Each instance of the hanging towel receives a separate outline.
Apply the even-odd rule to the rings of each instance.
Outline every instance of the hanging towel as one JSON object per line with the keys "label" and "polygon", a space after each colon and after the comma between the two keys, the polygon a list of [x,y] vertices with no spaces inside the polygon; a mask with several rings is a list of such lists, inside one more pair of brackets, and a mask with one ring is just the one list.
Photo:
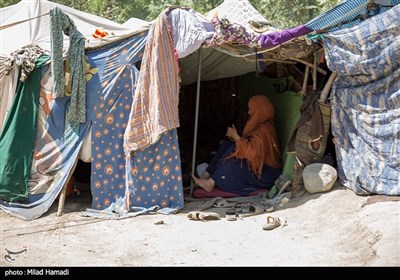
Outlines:
{"label": "hanging towel", "polygon": [[63,33],[70,37],[69,53],[71,72],[70,78],[71,90],[71,103],[68,115],[68,119],[71,125],[86,122],[86,96],[85,61],[85,38],[77,29],[73,21],[64,13],[59,8],[55,8],[50,11],[51,22],[52,71],[54,78],[54,90],[56,98],[65,96],[65,84],[63,56]]}

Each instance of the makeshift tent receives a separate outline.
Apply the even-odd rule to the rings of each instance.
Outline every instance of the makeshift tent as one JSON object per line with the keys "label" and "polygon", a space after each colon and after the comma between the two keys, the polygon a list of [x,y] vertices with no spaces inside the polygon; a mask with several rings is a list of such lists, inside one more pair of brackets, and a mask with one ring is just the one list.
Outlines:
{"label": "makeshift tent", "polygon": [[[398,4],[398,1],[365,1],[354,0],[345,1],[319,17],[304,25],[285,30],[277,30],[268,26],[260,36],[249,30],[249,20],[265,22],[263,18],[258,15],[254,15],[254,11],[248,1],[225,1],[222,5],[212,12],[211,21],[213,25],[210,30],[209,23],[190,10],[184,9],[172,9],[165,12],[170,18],[173,42],[176,52],[175,57],[171,54],[169,62],[174,66],[165,73],[174,79],[167,79],[175,88],[170,89],[172,98],[176,98],[178,83],[176,79],[178,69],[183,84],[198,81],[198,93],[200,92],[200,81],[235,76],[259,70],[259,53],[264,54],[262,59],[268,65],[276,62],[288,64],[299,62],[307,66],[304,74],[305,85],[307,85],[308,66],[312,68],[313,84],[312,88],[317,88],[318,81],[317,74],[327,72],[318,67],[320,44],[307,44],[307,39],[317,40],[317,34],[324,32],[322,37],[331,35],[327,31],[339,29],[343,26],[355,25],[361,21],[366,22],[371,18],[390,9]],[[146,146],[157,140],[159,131],[166,130],[179,126],[179,120],[174,118],[167,120],[159,119],[155,122],[151,122],[151,117],[145,114],[140,116],[151,124],[144,128],[139,123],[131,122],[125,134],[127,143],[126,148],[127,152]],[[398,177],[391,175],[386,175],[392,179],[382,181],[378,176],[377,184],[381,186],[383,181],[390,183],[389,191],[383,191],[380,187],[376,189],[362,186],[371,193],[397,194],[399,188]],[[137,108],[146,107],[161,111],[168,107],[174,115],[177,104],[173,100],[165,106],[153,107],[152,96],[145,95],[147,91],[143,91],[141,99],[146,101]],[[174,17],[179,13],[179,18],[186,17],[185,22],[194,22],[192,30],[175,28],[180,21]],[[355,191],[360,174],[356,174],[345,185]],[[392,169],[398,170],[398,161],[389,162],[389,170],[384,174],[393,174]],[[377,155],[374,164],[378,166],[387,165],[382,155]],[[370,175],[369,171],[377,168],[358,169],[367,179]],[[336,132],[335,136],[344,139],[343,134],[348,134],[349,130],[341,128],[340,133]],[[181,48],[187,38],[194,38],[189,47]],[[140,111],[135,108],[137,102],[134,102],[131,114],[135,115]],[[397,148],[392,151],[390,158],[397,158]],[[329,89],[324,91],[320,99],[325,99],[329,93]],[[325,48],[327,58],[335,52]],[[398,139],[398,130],[394,129],[394,138]],[[194,173],[195,160],[193,156],[192,167],[192,173]],[[194,142],[194,156],[197,136],[195,131]],[[354,110],[355,106],[347,107],[343,110]],[[363,155],[363,150],[358,150],[356,146],[354,150]],[[179,69],[176,65],[176,55],[179,59]],[[332,74],[330,82],[334,81],[336,76]],[[303,92],[311,91],[305,86]],[[312,33],[304,39],[302,35]],[[178,31],[185,35],[175,35]],[[201,50],[192,46],[202,46]],[[352,166],[347,166],[346,170],[351,170]],[[367,180],[363,179],[363,184],[367,184]],[[197,99],[197,105],[200,97],[199,93]],[[336,149],[340,154],[340,146]],[[343,183],[348,179],[340,179]],[[164,13],[160,17],[167,17]],[[324,137],[325,143],[328,138]],[[197,49],[196,53],[192,54]]]}
{"label": "makeshift tent", "polygon": [[[397,44],[399,33],[399,1],[378,1],[356,0],[354,1],[345,1],[318,17],[305,24],[304,28],[314,30],[308,37],[323,44],[328,68],[336,74],[330,98],[332,109],[332,132],[334,136],[340,183],[359,194],[372,194],[399,195],[400,191],[399,131],[399,104],[398,63],[399,57]],[[297,48],[290,48],[294,41],[280,44],[289,38],[293,31],[300,30],[301,26],[287,30],[290,34],[278,31],[263,34],[261,39],[263,47],[275,47],[279,44],[278,52],[302,50],[301,45]],[[264,58],[275,56],[274,52],[264,52]],[[286,61],[296,60],[296,56],[286,56]],[[247,83],[246,90],[251,89],[251,83]]]}
{"label": "makeshift tent", "polygon": [[[68,114],[69,98],[54,98],[54,82],[48,66],[41,69],[40,103],[31,172],[25,173],[23,182],[29,186],[28,200],[12,202],[1,201],[1,209],[25,219],[34,219],[43,214],[53,202],[70,176],[85,135],[88,130],[92,145],[91,159],[92,163],[91,184],[93,199],[91,214],[106,213],[117,216],[126,212],[128,205],[137,212],[161,207],[164,212],[173,212],[183,206],[179,148],[175,129],[178,125],[176,111],[177,101],[170,107],[175,113],[171,114],[173,126],[163,131],[158,131],[151,145],[126,153],[126,159],[120,149],[124,146],[120,141],[128,114],[121,109],[122,103],[126,111],[133,102],[135,108],[140,105],[141,96],[140,91],[134,94],[136,76],[138,76],[138,87],[143,87],[141,77],[146,77],[146,60],[143,56],[140,75],[135,70],[134,63],[142,59],[141,54],[146,39],[141,32],[147,28],[142,26],[135,30],[125,28],[113,23],[106,24],[101,18],[91,16],[47,1],[23,2],[5,9],[1,12],[6,15],[15,14],[17,10],[27,12],[11,19],[7,16],[1,17],[8,20],[1,23],[7,32],[2,32],[2,38],[9,38],[14,30],[25,30],[26,34],[25,38],[41,38],[16,43],[9,51],[14,50],[35,42],[48,54],[50,50],[50,41],[49,18],[49,11],[58,8],[69,16],[86,39],[86,60],[85,65],[87,97],[87,121],[78,128],[70,126],[65,116]],[[200,37],[186,36],[172,23],[178,57],[182,58],[199,49],[206,39],[211,40],[207,45],[219,48],[225,44],[222,38],[224,30],[221,22],[216,24],[189,9],[172,9],[169,15],[169,21],[180,20],[196,23],[190,26],[189,32],[201,27]],[[255,56],[252,46],[259,46],[258,35],[248,29],[249,43],[245,37],[236,39],[244,40],[236,55],[221,48],[222,52],[207,48],[203,50],[216,60],[222,68],[213,66],[205,62],[203,72],[209,67],[220,72],[217,76],[213,71],[212,78],[235,76],[254,71],[257,66],[252,59],[243,59],[241,53],[247,48],[251,52],[243,56]],[[183,73],[190,74],[192,65],[197,69],[197,63],[184,65],[184,60],[181,64],[183,84],[194,82]],[[92,38],[92,34],[100,25],[108,32],[117,34],[101,39]],[[251,18],[261,20],[263,19],[247,1],[243,1]],[[172,86],[178,85],[160,75],[156,83]],[[29,34],[29,28],[23,29],[20,24],[34,26],[33,30],[41,30],[40,36]],[[175,54],[171,53],[168,58],[163,57],[163,65],[173,65]],[[164,17],[160,17],[159,22],[165,30],[168,25]],[[169,104],[164,95],[158,102],[163,106]],[[236,12],[228,9],[225,13],[231,19]],[[118,98],[125,102],[117,102],[114,90],[119,92]],[[154,28],[152,36],[158,36],[159,29]],[[64,37],[63,45],[67,48],[69,40]],[[179,86],[172,89],[174,94],[179,94]],[[143,119],[138,125],[147,124]],[[90,19],[89,24],[85,24],[85,19]],[[234,28],[241,28],[239,22]],[[10,135],[9,130],[2,133]],[[224,9],[221,5],[221,16]],[[129,203],[126,198],[129,193]],[[310,45],[311,50],[316,48]]]}
{"label": "makeshift tent", "polygon": [[[90,134],[89,157],[92,162],[91,181],[91,188],[93,200],[91,212],[96,214],[96,210],[121,214],[133,209],[136,214],[149,209],[162,208],[163,213],[175,212],[183,206],[182,185],[180,181],[179,149],[174,132],[167,132],[162,136],[166,139],[147,149],[142,156],[139,152],[129,163],[123,153],[123,135],[136,86],[135,84],[138,74],[137,64],[142,59],[143,51],[147,38],[148,24],[126,27],[95,16],[46,1],[23,1],[18,4],[1,10],[2,27],[1,34],[2,42],[7,41],[11,42],[11,34],[18,33],[28,41],[15,42],[13,52],[35,42],[47,54],[51,54],[51,31],[48,27],[51,20],[51,12],[57,8],[76,24],[77,30],[83,34],[86,42],[84,69],[84,75],[86,86],[86,122],[78,126],[71,126],[67,116],[70,109],[72,81],[66,78],[65,97],[55,98],[53,74],[48,64],[39,69],[39,78],[34,81],[30,77],[22,84],[34,87],[30,92],[38,102],[37,129],[31,128],[33,139],[25,136],[17,139],[18,134],[9,129],[9,123],[15,123],[19,108],[13,102],[10,113],[6,115],[5,124],[1,136],[2,154],[16,155],[15,143],[31,145],[30,153],[26,151],[25,169],[10,160],[11,156],[1,158],[1,209],[23,219],[35,219],[47,211],[69,179],[76,163],[85,135]],[[142,161],[152,161],[155,168],[143,177],[143,182],[138,188],[142,195],[126,196],[129,191],[136,192],[129,189],[128,182],[134,182],[129,171],[138,169]],[[25,190],[23,198],[16,196],[15,184],[8,184],[11,180],[19,180],[20,187]],[[100,27],[104,28],[110,35],[103,38],[95,38],[91,35]],[[13,84],[20,83],[18,75],[7,75],[2,71],[2,78],[11,80]],[[74,54],[71,49],[67,53],[70,58],[65,61],[66,77],[70,76],[69,63]],[[159,185],[150,184],[149,175],[159,179]],[[70,38],[64,35],[64,46],[67,50]],[[41,32],[32,34],[28,25]],[[5,69],[6,56],[0,65]],[[14,72],[19,70],[14,62]],[[9,87],[3,93],[10,94]],[[35,120],[34,116],[25,116]]]}
{"label": "makeshift tent", "polygon": [[[216,16],[211,22],[190,9],[169,8],[160,15],[150,30],[151,45],[165,47],[159,50],[149,49],[149,54],[145,54],[144,59],[148,66],[141,77],[146,81],[142,83],[139,76],[138,89],[131,112],[132,117],[125,133],[126,153],[149,146],[156,142],[160,133],[166,130],[173,129],[179,126],[179,120],[177,116],[177,103],[179,91],[178,74],[182,80],[183,85],[191,83],[241,75],[251,72],[257,71],[260,66],[257,60],[270,62],[283,61],[293,56],[297,61],[309,56],[319,47],[315,45],[308,45],[304,38],[297,38],[293,36],[290,38],[292,46],[300,47],[301,51],[296,51],[289,52],[290,47],[277,49],[263,48],[260,40],[261,35],[253,30],[248,24],[243,24],[250,20],[266,22],[266,21],[251,5],[248,1],[225,1],[218,9]],[[169,67],[162,71],[155,66],[166,60]],[[263,58],[260,54],[269,50],[270,57]],[[168,53],[167,57],[162,59],[156,55],[160,53]],[[193,149],[195,154],[197,137],[195,135]],[[192,171],[195,166],[195,158],[192,157]],[[167,90],[159,86],[164,84],[168,85]],[[269,32],[277,32],[271,26]],[[153,77],[157,77],[157,80],[148,81]],[[173,46],[177,53],[171,52]],[[141,84],[146,86],[149,88],[141,88]],[[167,77],[160,83],[160,78]],[[173,40],[169,41],[168,37],[172,36]],[[195,134],[197,124],[195,120]],[[163,97],[168,95],[169,99]]]}
{"label": "makeshift tent", "polygon": [[[196,94],[195,118],[199,119],[200,82],[225,78],[242,76],[239,81],[248,93],[268,93],[268,89],[257,86],[257,73],[273,73],[277,81],[267,85],[279,89],[275,92],[298,97],[297,93],[290,93],[289,89],[305,93],[314,88],[322,88],[317,77],[322,73],[327,78],[327,71],[319,67],[318,62],[322,55],[322,47],[318,44],[312,44],[310,39],[304,35],[314,30],[312,25],[304,25],[286,30],[279,30],[265,24],[266,20],[246,1],[226,1],[207,18],[190,9],[173,7],[166,9],[152,24],[147,34],[148,25],[137,30],[122,28],[120,40],[112,41],[113,36],[92,40],[91,35],[100,25],[108,31],[118,27],[112,27],[108,30],[100,20],[85,32],[73,17],[77,12],[67,10],[58,5],[75,23],[78,30],[90,41],[108,43],[98,48],[86,48],[87,122],[77,128],[70,125],[66,119],[69,97],[54,98],[52,77],[48,66],[41,68],[42,79],[40,94],[44,102],[39,107],[33,162],[29,179],[29,195],[26,201],[16,202],[0,201],[0,209],[24,219],[34,219],[45,213],[66,183],[72,171],[86,132],[91,128],[91,152],[92,170],[91,186],[93,197],[92,209],[86,214],[111,218],[125,217],[159,209],[165,213],[174,213],[183,206],[181,159],[177,130],[180,125],[178,109],[181,85],[190,85],[197,81]],[[280,115],[290,113],[295,119],[299,112],[293,106],[289,113],[287,107],[276,110]],[[193,155],[197,150],[197,126],[194,132]],[[279,139],[284,142],[289,134],[286,129]],[[345,1],[365,5],[368,1]],[[355,185],[356,175],[346,186]],[[51,46],[48,32],[46,44],[39,46]],[[393,184],[390,189],[398,189],[398,180]],[[32,11],[18,21],[29,19]],[[310,86],[308,76],[310,71],[313,78]],[[193,156],[192,161],[193,171],[197,159]],[[37,1],[34,3],[52,3],[47,1]],[[140,71],[135,67],[140,60]],[[15,47],[23,47],[26,41]],[[286,143],[281,144],[284,153]],[[344,13],[349,11],[338,9]]]}

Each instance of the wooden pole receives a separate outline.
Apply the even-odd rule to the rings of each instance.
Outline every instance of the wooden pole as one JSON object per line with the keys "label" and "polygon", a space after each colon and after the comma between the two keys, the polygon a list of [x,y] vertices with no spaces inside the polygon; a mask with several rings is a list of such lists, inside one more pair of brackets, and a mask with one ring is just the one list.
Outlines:
{"label": "wooden pole", "polygon": [[[200,94],[201,74],[201,47],[198,52],[199,53],[198,58],[198,76],[197,80],[196,99],[195,119],[194,128],[194,138],[193,143],[192,162],[192,171],[191,175],[193,176],[195,175],[196,161],[197,140],[198,126],[199,108]],[[190,192],[190,196],[192,196],[193,190],[193,179],[191,178]]]}
{"label": "wooden pole", "polygon": [[310,68],[307,64],[305,71],[303,83],[303,89],[302,87],[303,94],[306,94],[307,90],[308,77],[309,77]]}
{"label": "wooden pole", "polygon": [[334,81],[337,75],[337,73],[336,72],[332,72],[329,78],[322,91],[321,90],[320,101],[323,103],[325,103],[328,95],[332,87]]}

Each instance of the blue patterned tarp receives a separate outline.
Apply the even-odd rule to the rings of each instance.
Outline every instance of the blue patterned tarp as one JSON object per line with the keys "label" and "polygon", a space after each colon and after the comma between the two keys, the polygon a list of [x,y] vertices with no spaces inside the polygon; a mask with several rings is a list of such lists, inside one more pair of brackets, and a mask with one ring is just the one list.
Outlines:
{"label": "blue patterned tarp", "polygon": [[172,213],[183,207],[183,193],[178,142],[175,130],[166,132],[156,144],[127,158],[125,157],[123,149],[123,135],[127,124],[139,71],[134,65],[141,60],[147,36],[146,32],[94,50],[87,51],[85,68],[87,92],[87,122],[74,130],[65,122],[70,99],[70,89],[66,87],[66,97],[54,99],[53,90],[53,80],[48,66],[44,67],[41,84],[39,113],[31,175],[29,180],[30,192],[28,200],[20,203],[10,203],[0,200],[0,208],[6,212],[26,220],[36,219],[46,212],[55,200],[71,173],[84,137],[90,125],[92,126],[92,171],[91,175],[92,207],[88,213],[95,215],[99,209],[103,213],[112,213],[121,216],[134,216],[138,213],[145,213],[159,209],[163,213]]}
{"label": "blue patterned tarp", "polygon": [[93,210],[100,210],[104,213],[115,213],[124,214],[127,209],[136,211],[154,206],[171,209],[172,213],[183,207],[183,192],[181,174],[179,149],[175,130],[169,131],[155,144],[143,150],[131,154],[127,159],[124,155],[123,146],[123,137],[127,124],[139,73],[134,64],[142,58],[143,48],[138,48],[139,43],[144,47],[145,38],[135,41],[129,40],[124,43],[118,43],[112,48],[105,50],[96,50],[88,53],[90,64],[96,66],[99,72],[98,81],[88,82],[88,91],[95,95],[89,102],[89,117],[93,120],[92,127],[92,169],[91,186],[93,198],[92,206]]}
{"label": "blue patterned tarp", "polygon": [[400,6],[396,6],[388,11],[363,22],[360,25],[326,34],[324,42],[326,49],[327,64],[330,69],[338,74],[331,91],[332,101],[332,131],[337,143],[336,148],[340,182],[347,187],[359,194],[369,194],[400,195]]}
{"label": "blue patterned tarp", "polygon": [[129,173],[127,177],[130,189],[130,200],[131,210],[133,206],[136,212],[140,207],[147,208],[156,205],[162,208],[165,213],[167,207],[173,212],[183,207],[183,202],[182,179],[180,153],[176,129],[162,133],[160,140],[157,143],[143,150],[140,150],[134,153],[132,158],[127,164],[127,170]]}
{"label": "blue patterned tarp", "polygon": [[305,24],[309,28],[315,30],[319,30],[332,31],[344,28],[348,28],[360,23],[364,19],[378,14],[386,11],[396,5],[400,3],[400,0],[375,0],[373,4],[377,4],[376,9],[371,9],[369,12],[367,8],[370,1],[368,0],[345,0],[324,13]]}
{"label": "blue patterned tarp", "polygon": [[[53,80],[49,65],[46,65],[41,68],[42,74],[40,89],[37,126],[31,171],[28,183],[29,187],[29,196],[26,201],[10,203],[0,199],[0,208],[4,211],[22,219],[30,220],[38,218],[47,211],[56,199],[62,188],[67,182],[69,175],[73,168],[85,134],[89,125],[85,124],[73,130],[66,120],[67,111],[69,107],[70,96],[55,99],[53,93]],[[14,176],[20,176],[20,174],[14,174]]]}

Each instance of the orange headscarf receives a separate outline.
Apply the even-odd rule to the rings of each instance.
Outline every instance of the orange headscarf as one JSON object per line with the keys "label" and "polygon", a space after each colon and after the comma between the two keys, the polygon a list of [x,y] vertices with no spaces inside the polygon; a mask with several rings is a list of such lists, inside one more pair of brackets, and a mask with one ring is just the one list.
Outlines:
{"label": "orange headscarf", "polygon": [[281,160],[279,146],[276,132],[274,124],[274,107],[268,98],[263,95],[255,95],[250,98],[248,103],[249,111],[249,118],[244,128],[242,138],[236,142],[236,149],[228,158],[234,157],[247,160],[253,173],[260,177],[262,173],[263,164],[276,168],[281,168]]}

